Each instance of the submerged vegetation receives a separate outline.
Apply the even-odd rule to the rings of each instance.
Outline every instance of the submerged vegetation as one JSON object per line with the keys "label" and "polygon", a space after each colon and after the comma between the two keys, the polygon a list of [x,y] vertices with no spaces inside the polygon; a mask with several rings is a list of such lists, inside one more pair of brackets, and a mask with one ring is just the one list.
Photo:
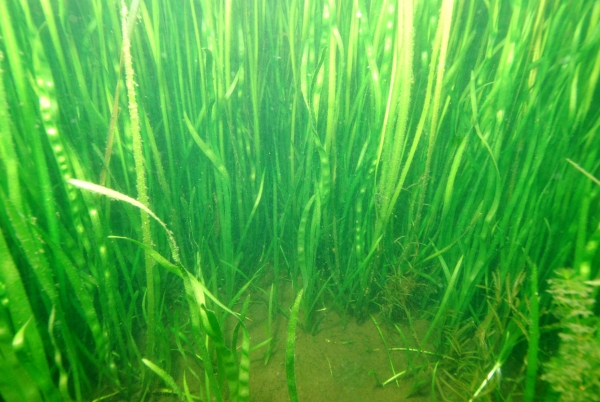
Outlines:
{"label": "submerged vegetation", "polygon": [[[293,366],[296,329],[317,333],[325,308],[378,327],[394,375],[380,386],[412,380],[412,394],[424,393],[440,400],[491,399],[592,400],[599,388],[598,298],[600,226],[600,2],[537,0],[346,0],[228,0],[134,1],[0,0],[0,394],[4,401],[150,399],[159,394],[187,400],[249,401],[250,350],[264,347],[266,365],[274,349],[273,321],[290,319],[285,355],[290,400],[299,400]],[[250,339],[245,323],[255,294],[268,300],[267,338]],[[384,325],[419,347],[399,347],[385,342]],[[410,365],[404,372],[393,367],[392,353],[406,353]],[[415,320],[426,320],[427,330],[417,335]],[[397,323],[407,323],[411,333],[404,333]],[[579,375],[572,365],[590,368]],[[281,296],[291,286],[293,298]]]}
{"label": "submerged vegetation", "polygon": [[545,364],[545,373],[542,378],[551,384],[552,388],[561,396],[560,401],[593,401],[600,400],[600,345],[598,317],[593,314],[594,295],[600,284],[599,280],[585,281],[578,273],[565,269],[557,272],[557,278],[550,281],[550,287],[549,291],[553,297],[553,312],[561,322],[560,343],[558,354]]}

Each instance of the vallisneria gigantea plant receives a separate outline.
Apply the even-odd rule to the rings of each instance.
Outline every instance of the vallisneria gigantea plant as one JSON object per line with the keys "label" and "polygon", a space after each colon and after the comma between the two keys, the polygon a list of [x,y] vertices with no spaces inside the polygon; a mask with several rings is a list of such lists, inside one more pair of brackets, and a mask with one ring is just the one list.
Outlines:
{"label": "vallisneria gigantea plant", "polygon": [[[397,346],[385,331],[406,322],[418,347],[404,347],[424,359],[404,374],[395,362],[385,387],[414,379],[414,390],[439,399],[510,399],[522,394],[527,402],[555,394],[539,385],[571,350],[567,340],[554,347],[548,341],[549,309],[565,282],[554,282],[560,267],[573,266],[584,286],[594,286],[598,277],[597,249],[587,245],[598,239],[600,122],[598,82],[600,75],[600,3],[529,0],[285,0],[279,1],[187,0],[176,3],[151,0],[30,1],[0,0],[0,396],[5,400],[149,399],[164,391],[180,399],[250,399],[249,354],[255,347],[269,347],[261,361],[271,365],[278,356],[277,321],[292,317],[286,351],[290,396],[302,399],[302,384],[294,385],[299,332],[318,333],[327,311],[377,324],[389,352]],[[245,330],[256,302],[268,304],[267,333],[251,339]],[[590,316],[573,328],[573,321],[560,316],[566,338],[596,319],[596,310],[586,310]]]}

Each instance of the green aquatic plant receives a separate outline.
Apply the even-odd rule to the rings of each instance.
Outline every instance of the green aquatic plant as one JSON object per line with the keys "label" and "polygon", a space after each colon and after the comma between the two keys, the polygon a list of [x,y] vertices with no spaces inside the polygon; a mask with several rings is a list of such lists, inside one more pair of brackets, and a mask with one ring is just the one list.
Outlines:
{"label": "green aquatic plant", "polygon": [[[242,318],[247,292],[269,295],[265,361],[274,364],[277,321],[289,317],[280,280],[291,280],[294,291],[303,295],[298,308],[306,331],[314,333],[322,321],[321,306],[360,319],[383,312],[382,326],[407,320],[418,350],[429,351],[427,365],[409,372],[436,397],[493,398],[513,374],[516,393],[523,387],[527,402],[538,398],[540,367],[546,345],[545,315],[552,296],[542,290],[558,268],[572,265],[586,282],[598,277],[594,250],[588,247],[590,236],[597,240],[599,145],[598,82],[600,78],[600,3],[492,0],[484,2],[460,0],[288,0],[284,1],[186,0],[181,2],[98,0],[84,2],[0,0],[0,324],[2,328],[0,378],[22,378],[21,388],[11,389],[0,381],[3,399],[83,400],[115,394],[126,399],[152,394],[161,381],[176,395],[226,398],[228,390],[247,399],[246,341]],[[110,201],[126,194],[159,217]],[[94,194],[71,185],[76,177],[90,188],[97,182],[104,188]],[[425,334],[416,334],[417,320],[425,325]]]}
{"label": "green aquatic plant", "polygon": [[[600,282],[597,269],[593,274],[592,269],[600,242],[600,222],[593,228],[593,232],[588,236],[587,232],[588,222],[586,218],[590,207],[589,202],[584,202],[581,211],[578,235],[578,245],[573,269],[562,268],[555,271],[555,277],[548,280],[549,286],[548,293],[552,294],[552,313],[558,319],[560,328],[558,351],[544,365],[544,374],[540,377],[549,383],[556,395],[552,396],[561,401],[585,401],[599,400],[600,388],[600,331],[600,320],[597,314],[596,304]],[[598,193],[598,188],[592,185],[600,185],[600,181],[588,171],[568,158],[567,161],[588,179],[588,190],[591,197]]]}
{"label": "green aquatic plant", "polygon": [[[147,207],[149,202],[148,198],[146,178],[146,170],[143,157],[139,110],[136,98],[133,63],[132,64],[130,36],[131,32],[128,26],[133,26],[139,1],[135,1],[132,7],[132,12],[128,14],[127,7],[123,4],[122,16],[123,47],[122,51],[125,69],[125,77],[128,100],[132,146],[135,164],[137,199],[141,204]],[[156,319],[155,285],[154,272],[154,262],[146,252],[144,260],[146,276],[146,297],[147,305],[146,309],[148,329],[146,334],[147,338],[147,356],[154,358],[154,343]],[[143,243],[150,248],[152,242],[152,237],[150,227],[150,218],[147,212],[141,209],[141,224]]]}
{"label": "green aquatic plant", "polygon": [[296,329],[300,305],[303,297],[303,290],[301,290],[296,297],[294,304],[293,304],[288,325],[286,348],[286,357],[285,361],[286,365],[286,375],[289,397],[291,402],[298,402],[298,397],[297,390],[295,369],[296,337]]}
{"label": "green aquatic plant", "polygon": [[421,278],[413,272],[406,272],[405,274],[395,273],[389,275],[380,291],[376,301],[382,312],[390,322],[395,323],[407,320],[411,323],[413,315],[418,315],[422,309],[427,308],[427,303],[431,301],[432,296],[437,293],[437,287],[425,279]]}
{"label": "green aquatic plant", "polygon": [[559,335],[559,346],[556,355],[543,365],[544,373],[541,378],[548,383],[557,396],[558,401],[600,401],[600,343],[598,335],[599,319],[594,313],[595,303],[595,296],[600,285],[600,281],[589,281],[582,278],[573,269],[563,269],[556,272],[556,277],[549,280],[550,286],[548,292],[552,295],[553,305],[552,311],[558,320],[561,328]]}
{"label": "green aquatic plant", "polygon": [[[70,178],[69,183],[84,190],[107,196],[113,199],[125,202],[137,208],[158,222],[167,234],[172,257],[176,264],[171,263],[148,245],[131,239],[121,238],[137,244],[147,252],[147,256],[151,258],[170,272],[182,279],[190,311],[190,316],[197,341],[196,346],[202,359],[202,364],[207,375],[207,399],[212,394],[218,400],[223,400],[223,395],[214,373],[207,346],[204,341],[204,336],[208,336],[212,341],[216,352],[219,366],[223,371],[228,383],[230,401],[247,401],[249,397],[248,385],[249,381],[249,355],[250,343],[248,332],[243,323],[243,318],[248,307],[248,299],[241,313],[241,318],[220,302],[206,287],[202,282],[188,272],[181,264],[178,248],[172,233],[167,228],[166,224],[161,220],[143,203],[113,190],[91,183]],[[222,329],[222,324],[212,310],[207,307],[207,298],[212,300],[218,307],[240,320],[234,331],[234,340],[241,327],[243,336],[241,356],[239,362],[232,351],[226,344]],[[183,393],[169,374],[150,360],[143,358],[142,362],[155,373],[183,400]],[[232,346],[237,346],[235,340]],[[147,353],[153,353],[150,348]]]}

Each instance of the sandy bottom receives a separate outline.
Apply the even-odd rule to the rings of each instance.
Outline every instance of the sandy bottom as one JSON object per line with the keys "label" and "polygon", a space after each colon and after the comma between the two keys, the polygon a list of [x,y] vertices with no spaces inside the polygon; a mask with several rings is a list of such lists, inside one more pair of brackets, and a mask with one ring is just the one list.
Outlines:
{"label": "sandy bottom", "polygon": [[[425,320],[413,320],[412,331],[406,323],[391,324],[382,317],[375,316],[388,348],[371,317],[359,323],[353,316],[341,316],[335,311],[317,308],[314,319],[319,324],[312,333],[303,329],[304,319],[301,312],[296,332],[295,371],[299,402],[362,402],[431,401],[432,378],[436,377],[436,394],[443,389],[449,400],[463,400],[464,388],[452,388],[455,380],[476,389],[488,371],[472,374],[479,362],[470,349],[465,352],[466,362],[440,360],[440,356],[427,355],[420,352],[417,339],[423,339],[430,323]],[[288,280],[281,280],[277,311],[272,329],[268,330],[269,297],[264,290],[258,289],[250,294],[250,304],[244,322],[249,333],[251,348],[263,344],[272,336],[272,352],[266,364],[267,345],[251,351],[250,380],[250,401],[255,402],[289,402],[289,396],[286,378],[285,355],[289,313],[296,294]],[[179,385],[183,384],[184,372],[188,387],[195,400],[207,400],[202,363],[187,351],[185,360],[177,350],[172,349],[173,364],[168,370]],[[127,398],[121,392],[102,397],[103,401],[144,400],[148,402],[166,402],[178,399],[158,378],[152,391],[143,397]],[[523,362],[514,359],[507,362],[504,372],[503,391],[513,400],[522,400],[521,391],[515,388],[515,380],[523,376]],[[237,320],[230,316],[222,327],[226,343],[230,344]],[[393,382],[388,380],[405,370],[409,371]],[[431,353],[435,348],[426,344],[423,349]],[[262,283],[261,289],[270,289],[270,283]],[[223,390],[227,395],[226,381],[222,382]],[[238,352],[242,336],[238,333]],[[241,302],[233,310],[240,311]],[[433,374],[434,366],[438,373],[437,377]],[[404,348],[401,352],[392,348]]]}
{"label": "sandy bottom", "polygon": [[[426,363],[425,357],[420,352],[390,351],[394,368],[393,372],[381,335],[370,317],[359,324],[352,316],[340,317],[336,311],[320,310],[315,313],[315,320],[320,320],[315,334],[305,331],[302,327],[305,318],[300,314],[296,332],[295,369],[299,402],[363,402],[430,401],[431,384],[424,384],[417,393],[412,390],[414,378],[404,375],[382,387],[377,382],[385,382],[394,375],[409,368],[408,356],[412,362],[412,367]],[[278,299],[280,308],[273,323],[272,333],[268,334],[268,296],[263,292],[251,293],[251,303],[246,316],[245,324],[250,336],[251,347],[258,345],[273,336],[273,348],[269,361],[265,364],[266,345],[251,352],[250,381],[250,402],[289,402],[285,363],[285,353],[288,325],[288,320],[281,310],[289,313],[296,295],[288,281],[282,280],[280,284],[281,292]],[[178,351],[173,350],[173,365],[171,370],[177,383],[182,386],[184,370],[190,393],[201,400],[205,400],[204,374],[200,363],[188,357],[186,365]],[[413,321],[414,337],[407,325],[396,324],[410,344],[406,345],[397,328],[376,317],[389,348],[416,348],[415,338],[422,338],[428,328],[428,322],[420,320]],[[160,381],[162,390],[156,389],[142,398],[149,402],[164,402],[178,400]],[[229,344],[236,321],[231,317],[226,320],[223,332]],[[104,400],[124,402],[122,393]],[[238,305],[233,310],[238,310],[242,307]],[[237,339],[241,343],[241,333]],[[271,288],[269,284],[262,289]]]}
{"label": "sandy bottom", "polygon": [[[406,400],[414,381],[410,378],[399,378],[398,383],[394,381],[383,387],[379,386],[374,374],[382,383],[394,375],[381,337],[371,318],[359,324],[353,318],[343,319],[335,312],[320,311],[316,315],[323,315],[317,333],[313,335],[298,327],[296,335],[295,368],[299,400],[308,402],[359,401],[385,401],[390,402]],[[279,313],[273,329],[275,345],[269,362],[265,365],[264,360],[266,347],[251,353],[250,386],[251,402],[272,402],[289,401],[285,367],[285,351],[287,331],[287,319]],[[267,339],[266,328],[268,306],[266,301],[256,300],[249,309],[246,323],[251,339],[251,344],[255,345]],[[414,347],[414,345],[405,345],[397,330],[379,322],[388,347]],[[391,352],[395,373],[403,372],[408,366],[406,352]],[[287,290],[281,300],[282,307],[289,308],[293,301]],[[415,331],[417,335],[427,330],[426,322],[415,322]],[[411,395],[408,400],[417,402],[430,400],[429,395]],[[412,359],[414,364],[422,363],[418,353],[413,353]],[[410,328],[399,326],[406,337],[410,337]]]}

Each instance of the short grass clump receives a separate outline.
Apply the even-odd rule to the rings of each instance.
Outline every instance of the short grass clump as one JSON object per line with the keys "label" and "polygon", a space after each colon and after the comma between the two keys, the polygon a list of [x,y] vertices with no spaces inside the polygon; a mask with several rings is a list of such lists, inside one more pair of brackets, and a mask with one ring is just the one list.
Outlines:
{"label": "short grass clump", "polygon": [[390,322],[400,322],[404,320],[410,320],[411,316],[417,315],[425,309],[429,307],[428,304],[435,296],[437,292],[437,287],[421,279],[415,273],[407,273],[406,275],[396,274],[389,275],[375,301],[383,313]]}

